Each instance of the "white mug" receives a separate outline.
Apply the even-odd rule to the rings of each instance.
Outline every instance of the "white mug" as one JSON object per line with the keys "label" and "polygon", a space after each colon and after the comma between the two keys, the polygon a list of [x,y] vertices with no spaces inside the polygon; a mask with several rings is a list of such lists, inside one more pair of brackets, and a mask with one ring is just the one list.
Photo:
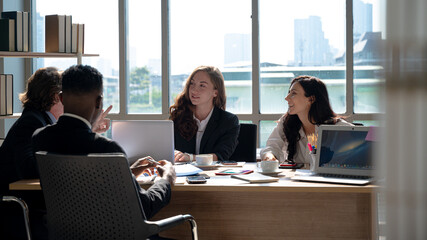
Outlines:
{"label": "white mug", "polygon": [[260,162],[262,172],[269,173],[275,172],[278,171],[279,163],[278,159],[273,161],[261,161],[261,164]]}
{"label": "white mug", "polygon": [[196,155],[196,164],[199,165],[203,166],[204,165],[211,165],[213,161],[213,155],[211,154],[199,154],[201,155]]}

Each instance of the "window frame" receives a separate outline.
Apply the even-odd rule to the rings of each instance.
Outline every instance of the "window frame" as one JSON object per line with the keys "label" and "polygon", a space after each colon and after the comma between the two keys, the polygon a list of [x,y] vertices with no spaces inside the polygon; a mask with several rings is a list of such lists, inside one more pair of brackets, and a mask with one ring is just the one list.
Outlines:
{"label": "window frame", "polygon": [[[128,114],[128,86],[129,76],[128,61],[129,57],[128,24],[128,0],[118,0],[119,22],[119,95],[120,107],[118,113],[108,115],[113,120],[156,120],[169,118],[169,88],[170,60],[169,56],[170,50],[169,43],[170,39],[169,26],[170,28],[169,7],[169,0],[161,0],[161,23],[162,43],[161,64],[162,68],[161,72],[162,76],[162,109],[161,114]],[[252,10],[252,103],[252,114],[236,114],[241,121],[250,121],[258,126],[257,143],[259,147],[260,132],[260,121],[276,121],[284,114],[260,114],[260,61],[259,30],[259,0],[251,0]],[[384,113],[354,113],[353,54],[353,0],[346,0],[346,110],[344,114],[349,121],[358,121],[365,120],[369,121],[376,120]]]}

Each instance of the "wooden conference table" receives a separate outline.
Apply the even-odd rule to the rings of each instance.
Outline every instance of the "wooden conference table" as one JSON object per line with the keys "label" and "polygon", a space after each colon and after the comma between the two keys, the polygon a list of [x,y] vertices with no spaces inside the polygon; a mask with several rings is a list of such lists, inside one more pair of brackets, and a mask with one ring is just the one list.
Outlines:
{"label": "wooden conference table", "polygon": [[[173,188],[171,203],[159,212],[154,219],[161,219],[175,215],[188,213],[194,216],[196,220],[200,239],[317,239],[376,239],[377,213],[376,202],[376,186],[372,185],[364,186],[357,186],[300,182],[292,181],[288,179],[295,174],[294,170],[284,170],[278,175],[280,178],[279,182],[254,184],[224,176],[215,176],[215,170],[207,170],[203,172],[212,177],[204,184],[188,184],[179,179],[177,184]],[[189,225],[184,224],[160,234],[164,237],[172,237],[176,239],[191,239]],[[11,190],[40,190],[39,180],[22,180],[9,185]],[[255,168],[254,164],[246,163],[242,168]]]}

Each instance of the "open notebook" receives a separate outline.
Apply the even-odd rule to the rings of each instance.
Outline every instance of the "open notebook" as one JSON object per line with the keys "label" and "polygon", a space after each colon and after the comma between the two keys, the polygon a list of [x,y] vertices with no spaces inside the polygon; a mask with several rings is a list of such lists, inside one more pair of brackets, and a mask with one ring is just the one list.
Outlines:
{"label": "open notebook", "polygon": [[373,143],[368,136],[371,127],[351,126],[320,125],[318,133],[318,146],[315,163],[314,174],[304,175],[295,175],[292,180],[322,182],[361,185],[366,185],[372,181],[374,173],[374,168],[372,158]]}

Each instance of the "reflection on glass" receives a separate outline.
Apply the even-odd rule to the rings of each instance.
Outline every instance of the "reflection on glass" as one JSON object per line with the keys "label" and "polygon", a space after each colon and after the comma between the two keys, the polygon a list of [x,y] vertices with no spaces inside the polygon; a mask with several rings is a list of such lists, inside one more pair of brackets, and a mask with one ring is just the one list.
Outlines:
{"label": "reflection on glass", "polygon": [[[119,69],[118,32],[118,5],[116,0],[95,0],[91,1],[77,0],[58,3],[58,1],[50,0],[36,0],[36,22],[35,26],[36,36],[34,35],[33,50],[39,52],[44,52],[45,48],[45,16],[56,14],[72,16],[72,23],[79,23],[84,24],[84,53],[95,54],[99,54],[99,57],[83,57],[82,64],[90,65],[98,69],[104,75],[104,106],[113,105],[113,108],[110,113],[119,113]],[[73,58],[35,58],[37,68],[51,66],[64,70],[70,66],[76,64],[77,60]],[[98,9],[102,4],[102,10]]]}
{"label": "reflection on glass", "polygon": [[326,82],[334,111],[341,113],[345,112],[345,60],[345,16],[345,0],[330,0],[327,5],[322,1],[312,0],[292,1],[270,0],[261,0],[259,5],[260,47],[260,113],[283,113],[287,111],[287,103],[284,99],[289,89],[289,84],[293,78],[302,75],[312,75]]}
{"label": "reflection on glass", "polygon": [[381,0],[353,0],[353,16],[354,20],[353,37],[354,44],[353,48],[354,70],[354,112],[359,113],[372,113],[383,112],[380,106],[379,102],[380,90],[385,88],[384,75],[385,43],[385,36],[384,31],[385,27],[384,22],[380,17],[385,17],[385,1]]}
{"label": "reflection on glass", "polygon": [[129,79],[127,80],[128,92],[128,113],[132,114],[151,113],[161,113],[162,102],[161,65],[161,1],[145,1],[133,0],[128,3],[129,22],[129,59],[128,63],[129,71]]}
{"label": "reflection on glass", "polygon": [[196,67],[202,65],[210,65],[218,67],[224,74],[227,99],[226,110],[235,113],[251,113],[252,108],[251,45],[251,0],[235,0],[231,1],[225,0],[208,1],[190,0],[170,0],[170,68],[171,72],[169,90],[169,99],[172,104],[176,95],[182,91],[185,80]]}

